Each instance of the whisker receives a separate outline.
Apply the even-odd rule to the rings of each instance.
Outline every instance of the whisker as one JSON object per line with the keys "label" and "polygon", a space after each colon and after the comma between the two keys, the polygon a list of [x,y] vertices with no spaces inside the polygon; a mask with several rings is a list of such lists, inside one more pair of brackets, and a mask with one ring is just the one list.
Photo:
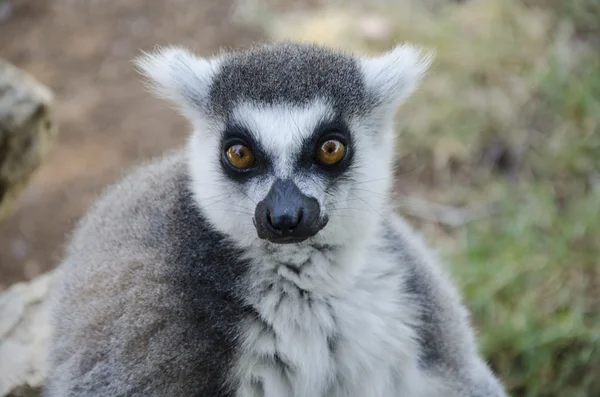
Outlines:
{"label": "whisker", "polygon": [[330,203],[329,204],[329,205],[334,206],[341,203],[350,202],[354,202],[361,199],[356,196],[354,196],[358,198],[350,199],[345,199],[337,201]]}
{"label": "whisker", "polygon": [[211,203],[207,203],[203,204],[203,207],[207,207],[215,204],[223,202],[231,197],[231,193],[230,195],[219,200],[215,201]]}
{"label": "whisker", "polygon": [[392,176],[388,177],[375,179],[356,183],[355,185],[359,185],[363,184],[370,183],[387,180],[392,179],[396,179],[397,177],[405,175],[409,173],[417,170],[424,167],[424,165],[418,165],[414,167],[402,172],[395,172]]}
{"label": "whisker", "polygon": [[255,200],[254,200],[244,192],[241,192],[241,193],[256,205],[258,205],[258,202],[257,204]]}
{"label": "whisker", "polygon": [[[207,183],[209,182],[204,183],[200,182],[201,183],[194,183],[194,185],[207,186],[216,186],[222,188],[224,187],[223,183]],[[242,194],[255,204],[257,204],[255,200],[254,200],[245,193],[242,191],[238,192]],[[221,195],[228,194],[233,194],[233,192],[226,192],[228,193],[224,193]]]}
{"label": "whisker", "polygon": [[218,195],[207,197],[200,197],[201,200],[210,200],[220,198],[229,195],[231,195],[231,193],[223,193]]}
{"label": "whisker", "polygon": [[226,209],[209,209],[211,210],[206,212],[216,212],[218,211],[223,212],[238,213],[247,215],[254,216],[254,214],[247,212],[234,210]]}
{"label": "whisker", "polygon": [[376,195],[384,197],[388,197],[390,198],[391,194],[387,193],[384,193],[376,192],[366,189],[358,188],[354,188],[354,190],[357,190],[367,192]]}
{"label": "whisker", "polygon": [[369,212],[373,210],[370,209],[362,208],[333,208],[327,211],[345,210],[353,210]]}
{"label": "whisker", "polygon": [[346,215],[334,214],[330,217],[333,218],[346,218],[356,220],[360,219],[358,218],[350,215]]}
{"label": "whisker", "polygon": [[368,181],[364,181],[356,183],[355,184],[355,185],[359,185],[381,181],[392,179],[396,178],[394,177],[396,176],[392,176],[390,177],[382,178],[370,180]]}
{"label": "whisker", "polygon": [[356,197],[363,202],[376,213],[382,218],[383,221],[387,223],[388,221],[385,217],[371,206],[368,202],[361,198],[355,195],[351,192],[348,192],[351,194]]}
{"label": "whisker", "polygon": [[[204,198],[205,197],[201,198],[204,200],[208,200],[215,199],[225,196],[224,199],[230,198],[233,194],[232,192],[227,192],[215,196]],[[234,204],[230,204],[230,205],[243,209],[251,211],[253,209]],[[251,201],[255,204],[258,204],[244,192],[239,192],[241,193]],[[215,203],[221,202],[221,200],[213,203],[205,204],[206,205],[211,205]]]}
{"label": "whisker", "polygon": [[243,206],[241,206],[234,204],[228,204],[231,206],[244,210],[251,212],[254,210],[252,208],[248,208]]}

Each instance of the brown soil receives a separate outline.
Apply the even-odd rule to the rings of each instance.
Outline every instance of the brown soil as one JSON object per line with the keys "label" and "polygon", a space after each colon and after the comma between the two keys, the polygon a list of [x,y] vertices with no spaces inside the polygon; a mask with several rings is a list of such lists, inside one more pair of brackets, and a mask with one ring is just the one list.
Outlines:
{"label": "brown soil", "polygon": [[232,23],[232,0],[125,0],[12,0],[12,16],[0,22],[0,56],[25,69],[53,89],[57,97],[60,136],[51,153],[16,206],[12,215],[0,225],[0,290],[17,281],[29,279],[54,267],[60,259],[66,236],[76,221],[107,184],[113,181],[134,164],[182,143],[187,134],[186,122],[165,104],[146,93],[140,78],[133,69],[131,60],[140,49],[149,49],[158,44],[176,43],[185,45],[202,54],[214,53],[220,46],[236,47],[262,38],[257,30]]}

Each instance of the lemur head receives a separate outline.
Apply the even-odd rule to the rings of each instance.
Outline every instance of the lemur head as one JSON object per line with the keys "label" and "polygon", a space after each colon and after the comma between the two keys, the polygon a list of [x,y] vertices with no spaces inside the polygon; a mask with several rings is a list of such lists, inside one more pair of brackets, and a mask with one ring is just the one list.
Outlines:
{"label": "lemur head", "polygon": [[282,42],[256,47],[244,52],[223,53],[211,58],[201,58],[180,47],[169,47],[139,57],[136,64],[149,79],[157,95],[171,100],[190,121],[194,130],[189,143],[189,161],[192,189],[197,202],[213,226],[242,245],[265,244],[352,244],[366,237],[381,216],[380,210],[387,200],[393,172],[394,148],[393,120],[396,107],[413,91],[431,59],[412,46],[402,45],[378,57],[363,57],[336,51],[315,45]]}

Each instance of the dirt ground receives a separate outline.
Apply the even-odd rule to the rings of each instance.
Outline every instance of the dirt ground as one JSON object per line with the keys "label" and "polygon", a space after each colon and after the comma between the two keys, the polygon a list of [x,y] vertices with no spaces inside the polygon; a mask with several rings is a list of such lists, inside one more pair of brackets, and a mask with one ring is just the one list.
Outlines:
{"label": "dirt ground", "polygon": [[235,47],[263,38],[257,29],[237,24],[232,20],[232,0],[126,0],[13,0],[11,14],[0,21],[0,56],[23,68],[54,90],[57,97],[57,120],[60,130],[60,136],[50,155],[20,199],[12,215],[0,225],[0,290],[17,281],[30,279],[54,267],[60,259],[65,239],[75,222],[108,183],[112,182],[132,165],[182,143],[187,134],[186,122],[163,103],[146,93],[140,78],[133,69],[131,59],[141,49],[149,49],[158,44],[178,43],[188,46],[202,54],[210,54],[222,46]]}

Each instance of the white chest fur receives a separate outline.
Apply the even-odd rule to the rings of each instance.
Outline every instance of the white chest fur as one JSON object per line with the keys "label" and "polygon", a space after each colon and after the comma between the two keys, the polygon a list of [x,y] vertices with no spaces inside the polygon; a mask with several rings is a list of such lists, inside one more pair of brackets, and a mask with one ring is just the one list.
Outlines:
{"label": "white chest fur", "polygon": [[[380,250],[371,250],[370,255],[350,255],[342,259],[335,251],[322,250],[309,253],[298,262],[298,253],[290,253],[289,259],[279,255],[253,275],[252,293],[249,302],[255,308],[255,315],[246,319],[243,328],[243,341],[235,376],[240,381],[237,397],[365,397],[383,397],[424,395],[415,389],[419,379],[415,329],[416,309],[403,293],[403,275],[401,266]],[[289,264],[293,255],[295,264]]]}

